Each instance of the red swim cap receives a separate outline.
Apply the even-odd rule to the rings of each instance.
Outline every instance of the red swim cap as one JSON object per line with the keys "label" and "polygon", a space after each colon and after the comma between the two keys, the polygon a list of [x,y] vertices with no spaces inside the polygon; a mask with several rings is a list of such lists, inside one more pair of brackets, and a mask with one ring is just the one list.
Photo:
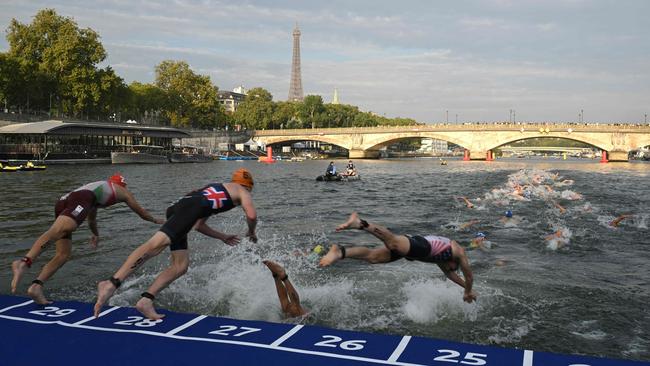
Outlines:
{"label": "red swim cap", "polygon": [[126,187],[127,184],[125,179],[120,173],[116,173],[107,180],[123,187]]}
{"label": "red swim cap", "polygon": [[232,178],[232,182],[247,187],[252,190],[254,185],[253,179],[251,173],[247,170],[243,168],[240,168],[233,173]]}

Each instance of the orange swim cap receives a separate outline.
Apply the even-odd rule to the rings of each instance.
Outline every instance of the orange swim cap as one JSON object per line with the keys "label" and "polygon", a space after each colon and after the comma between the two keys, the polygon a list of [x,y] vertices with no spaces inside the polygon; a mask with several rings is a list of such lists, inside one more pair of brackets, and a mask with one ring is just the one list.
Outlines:
{"label": "orange swim cap", "polygon": [[127,184],[125,179],[120,173],[116,173],[107,180],[123,187],[126,187]]}
{"label": "orange swim cap", "polygon": [[247,170],[243,168],[240,168],[233,173],[232,178],[232,182],[247,187],[252,190],[254,185],[253,179],[251,173]]}

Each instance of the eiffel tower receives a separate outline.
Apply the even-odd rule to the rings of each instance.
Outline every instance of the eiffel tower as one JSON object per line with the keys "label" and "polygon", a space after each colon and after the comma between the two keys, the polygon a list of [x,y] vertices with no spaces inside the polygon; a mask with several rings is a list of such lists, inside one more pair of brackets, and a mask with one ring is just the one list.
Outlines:
{"label": "eiffel tower", "polygon": [[297,24],[293,31],[293,50],[292,65],[290,86],[288,98],[289,101],[303,101],[303,92],[301,79],[300,52],[300,36],[301,34]]}

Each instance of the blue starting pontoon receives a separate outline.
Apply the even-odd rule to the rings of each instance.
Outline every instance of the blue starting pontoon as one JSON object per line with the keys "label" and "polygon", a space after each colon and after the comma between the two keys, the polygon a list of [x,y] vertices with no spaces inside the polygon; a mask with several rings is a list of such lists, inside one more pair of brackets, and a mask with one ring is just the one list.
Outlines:
{"label": "blue starting pontoon", "polygon": [[408,366],[425,365],[448,366],[454,365],[517,366],[641,366],[649,363],[555,354],[468,344],[418,337],[384,335],[331,329],[314,326],[251,321],[160,311],[167,317],[156,321],[144,319],[134,308],[106,307],[97,319],[92,316],[92,305],[73,301],[63,301],[40,307],[24,297],[0,296],[0,365],[157,365],[283,365],[338,365],[399,365]]}

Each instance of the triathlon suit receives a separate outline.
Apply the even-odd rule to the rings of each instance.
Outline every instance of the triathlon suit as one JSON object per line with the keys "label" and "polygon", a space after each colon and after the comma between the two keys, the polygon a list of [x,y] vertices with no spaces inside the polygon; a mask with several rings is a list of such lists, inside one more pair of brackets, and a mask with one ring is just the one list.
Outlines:
{"label": "triathlon suit", "polygon": [[229,193],[221,183],[212,183],[202,188],[191,192],[180,199],[171,206],[167,208],[166,213],[167,220],[163,225],[160,230],[168,236],[171,240],[170,251],[188,249],[187,235],[199,219],[208,217],[212,215],[227,211],[235,207]]}
{"label": "triathlon suit", "polygon": [[[61,215],[67,216],[76,221],[78,227],[85,220],[90,210],[96,207],[107,207],[117,203],[115,190],[112,183],[108,181],[97,181],[85,185],[61,197],[55,205],[55,218]],[[66,235],[63,239],[70,239],[72,235]]]}
{"label": "triathlon suit", "polygon": [[409,260],[414,260],[431,263],[437,263],[452,262],[452,248],[451,239],[445,237],[430,235],[424,237],[422,236],[407,236],[408,237],[410,244],[409,252],[405,257],[394,251],[391,251],[391,261],[399,259],[403,257]]}

